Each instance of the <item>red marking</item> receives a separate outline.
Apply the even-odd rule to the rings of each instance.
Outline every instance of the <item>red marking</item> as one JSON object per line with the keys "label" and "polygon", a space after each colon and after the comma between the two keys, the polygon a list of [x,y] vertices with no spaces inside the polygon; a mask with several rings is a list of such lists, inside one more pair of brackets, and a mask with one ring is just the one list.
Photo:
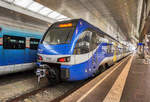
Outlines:
{"label": "red marking", "polygon": [[43,60],[42,56],[38,56],[38,60]]}

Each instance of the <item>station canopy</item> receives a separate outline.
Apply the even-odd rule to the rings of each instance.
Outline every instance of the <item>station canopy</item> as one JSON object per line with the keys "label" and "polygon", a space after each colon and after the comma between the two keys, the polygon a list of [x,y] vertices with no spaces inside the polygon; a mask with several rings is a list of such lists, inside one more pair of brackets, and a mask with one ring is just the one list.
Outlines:
{"label": "station canopy", "polygon": [[46,7],[43,5],[39,3],[34,1],[35,0],[2,0],[8,2],[15,5],[31,11],[47,17],[54,19],[58,21],[67,20],[71,19],[70,18],[63,15],[51,9]]}

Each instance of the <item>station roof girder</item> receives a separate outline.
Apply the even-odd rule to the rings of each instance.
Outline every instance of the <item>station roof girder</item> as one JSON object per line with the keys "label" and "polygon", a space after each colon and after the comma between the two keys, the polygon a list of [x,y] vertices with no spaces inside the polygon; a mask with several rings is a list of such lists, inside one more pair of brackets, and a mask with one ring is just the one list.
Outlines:
{"label": "station roof girder", "polygon": [[21,13],[32,16],[33,17],[40,19],[47,22],[53,23],[57,21],[66,20],[71,18],[69,18],[55,11],[50,9],[51,8],[48,8],[45,6],[33,0],[4,0],[0,2],[0,6],[16,11],[20,13]]}
{"label": "station roof girder", "polygon": [[[137,29],[137,21],[138,17],[137,12],[138,4],[140,0],[115,0],[117,1],[111,0],[54,0],[34,0],[48,7],[65,15],[71,18],[82,18],[88,21],[96,26],[100,28],[104,31],[107,32],[107,28],[111,25],[115,34],[119,33],[118,32],[122,35],[120,36],[124,36],[127,38],[124,40],[128,40],[129,41],[132,35],[133,28],[136,29]],[[139,36],[137,32],[134,32],[137,37]],[[133,30],[136,31],[138,30]],[[132,27],[133,26],[135,27]],[[118,30],[119,29],[121,30]],[[135,38],[136,40],[136,37]]]}

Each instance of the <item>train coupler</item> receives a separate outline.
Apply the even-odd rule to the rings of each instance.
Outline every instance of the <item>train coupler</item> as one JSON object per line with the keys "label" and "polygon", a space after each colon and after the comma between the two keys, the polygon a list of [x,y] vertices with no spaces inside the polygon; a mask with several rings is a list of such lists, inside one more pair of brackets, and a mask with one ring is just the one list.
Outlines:
{"label": "train coupler", "polygon": [[46,77],[46,74],[48,70],[44,67],[47,67],[44,65],[40,65],[40,67],[38,69],[37,67],[36,74],[38,77],[38,85],[40,82],[41,78]]}

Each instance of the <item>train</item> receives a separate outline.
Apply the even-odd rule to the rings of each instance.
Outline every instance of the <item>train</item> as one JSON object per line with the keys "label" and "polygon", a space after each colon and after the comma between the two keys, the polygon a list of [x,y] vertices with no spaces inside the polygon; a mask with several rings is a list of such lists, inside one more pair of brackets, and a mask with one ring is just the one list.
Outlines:
{"label": "train", "polygon": [[14,27],[6,25],[0,25],[0,75],[4,75],[8,74],[13,73],[24,71],[34,69],[35,65],[36,67],[37,52],[38,44],[40,40],[42,37],[42,33],[37,31],[30,30]]}
{"label": "train", "polygon": [[118,41],[106,33],[86,21],[82,19],[72,19],[72,20],[56,22],[49,27],[47,31],[46,31],[39,44],[38,49],[37,69],[36,74],[37,75],[39,80],[39,82],[41,77],[47,77],[50,83],[55,83],[61,81],[73,81],[84,80],[88,78],[92,77],[106,70],[108,67],[129,54],[130,53],[128,47],[128,46],[122,44]]}

